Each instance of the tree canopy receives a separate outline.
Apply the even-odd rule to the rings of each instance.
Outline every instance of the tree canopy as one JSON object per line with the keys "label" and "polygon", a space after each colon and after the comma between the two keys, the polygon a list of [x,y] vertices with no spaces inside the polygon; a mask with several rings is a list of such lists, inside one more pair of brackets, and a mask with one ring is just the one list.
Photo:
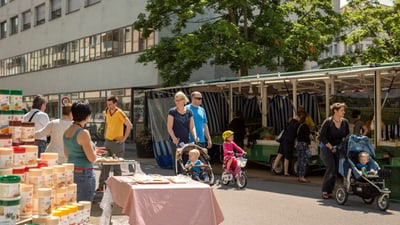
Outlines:
{"label": "tree canopy", "polygon": [[301,70],[306,60],[317,60],[320,54],[327,50],[326,46],[332,42],[333,38],[339,35],[342,23],[339,14],[334,12],[331,0],[296,0],[292,1],[264,0],[148,0],[145,13],[140,14],[134,24],[135,29],[140,31],[142,36],[146,38],[153,32],[160,32],[161,37],[158,43],[141,54],[137,62],[155,62],[165,86],[171,86],[179,84],[188,80],[193,72],[201,68],[204,64],[227,65],[238,75],[248,75],[249,69],[259,66],[275,72],[279,67],[288,71]]}

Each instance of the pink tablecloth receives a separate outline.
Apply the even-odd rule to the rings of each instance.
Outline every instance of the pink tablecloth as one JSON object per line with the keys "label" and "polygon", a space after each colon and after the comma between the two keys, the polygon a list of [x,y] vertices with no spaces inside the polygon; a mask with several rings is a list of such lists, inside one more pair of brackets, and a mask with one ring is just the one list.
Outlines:
{"label": "pink tablecloth", "polygon": [[106,182],[107,186],[111,192],[112,198],[115,203],[123,209],[123,213],[129,216],[129,221],[131,225],[188,225],[192,224],[195,225],[199,224],[216,225],[221,223],[224,219],[222,212],[219,206],[212,189],[209,185],[198,182],[193,182],[185,184],[138,184],[131,182],[127,182],[126,177],[112,176]]}

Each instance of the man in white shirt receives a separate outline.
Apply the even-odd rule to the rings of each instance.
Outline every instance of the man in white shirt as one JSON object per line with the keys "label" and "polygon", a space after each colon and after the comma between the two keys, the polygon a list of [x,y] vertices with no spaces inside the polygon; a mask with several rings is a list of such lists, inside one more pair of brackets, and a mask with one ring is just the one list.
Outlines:
{"label": "man in white shirt", "polygon": [[[46,126],[49,122],[49,118],[47,113],[45,113],[47,102],[45,98],[41,95],[37,95],[34,99],[32,104],[32,108],[28,113],[24,115],[23,121],[26,122],[34,122],[35,124],[35,131],[37,131],[41,129]],[[35,139],[35,143],[38,147],[38,156],[40,159],[40,154],[44,152],[46,149],[47,141],[47,137],[41,137],[43,138]]]}

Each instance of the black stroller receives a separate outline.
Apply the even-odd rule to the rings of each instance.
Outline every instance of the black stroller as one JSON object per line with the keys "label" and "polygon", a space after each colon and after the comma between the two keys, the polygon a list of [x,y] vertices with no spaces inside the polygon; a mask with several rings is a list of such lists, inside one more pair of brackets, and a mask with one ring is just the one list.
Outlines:
{"label": "black stroller", "polygon": [[199,150],[200,154],[199,160],[201,161],[203,165],[197,166],[194,167],[199,167],[201,168],[203,172],[207,173],[208,177],[208,184],[213,185],[215,181],[215,179],[210,162],[209,161],[210,158],[208,154],[208,150],[199,146],[195,144],[187,144],[180,148],[177,148],[176,155],[175,167],[176,169],[176,174],[178,174],[179,168],[181,172],[182,170],[182,174],[192,177],[192,175],[191,170],[185,168],[185,165],[189,157],[189,151],[193,149],[195,149]]}
{"label": "black stroller", "polygon": [[[385,178],[390,177],[390,170],[379,169],[379,166],[374,159],[375,155],[374,147],[372,145],[368,137],[364,136],[350,135],[347,139],[345,145],[339,155],[339,172],[343,177],[343,184],[337,188],[335,197],[338,204],[342,205],[347,202],[349,193],[361,197],[366,204],[372,204],[376,197],[377,199],[377,205],[380,210],[385,211],[389,206],[389,195],[391,191],[385,187]],[[370,162],[378,169],[378,173],[374,175],[369,175],[364,173],[355,166],[358,161],[358,156],[360,152],[367,152],[370,156]]]}

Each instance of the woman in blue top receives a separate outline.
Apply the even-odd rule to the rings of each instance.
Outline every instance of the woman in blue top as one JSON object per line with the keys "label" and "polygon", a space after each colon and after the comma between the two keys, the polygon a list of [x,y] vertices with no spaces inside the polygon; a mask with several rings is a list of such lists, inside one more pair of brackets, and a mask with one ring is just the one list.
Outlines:
{"label": "woman in blue top", "polygon": [[[189,101],[185,94],[180,91],[175,94],[174,99],[175,103],[175,107],[171,108],[168,113],[167,124],[167,128],[170,138],[172,146],[172,152],[173,162],[175,162],[176,147],[183,147],[183,145],[189,143],[189,133],[191,133],[194,138],[195,142],[198,142],[198,140],[195,127],[194,122],[193,114],[191,110],[184,107]],[[172,164],[175,165],[175,163]]]}
{"label": "woman in blue top", "polygon": [[72,104],[71,110],[73,117],[73,123],[65,132],[63,137],[64,147],[64,153],[69,163],[74,163],[74,181],[77,185],[77,201],[93,201],[95,190],[95,183],[96,181],[93,169],[93,163],[96,159],[98,155],[102,155],[105,151],[104,147],[95,147],[91,139],[89,131],[83,128],[88,121],[91,113],[91,110],[88,103],[80,102]]}

